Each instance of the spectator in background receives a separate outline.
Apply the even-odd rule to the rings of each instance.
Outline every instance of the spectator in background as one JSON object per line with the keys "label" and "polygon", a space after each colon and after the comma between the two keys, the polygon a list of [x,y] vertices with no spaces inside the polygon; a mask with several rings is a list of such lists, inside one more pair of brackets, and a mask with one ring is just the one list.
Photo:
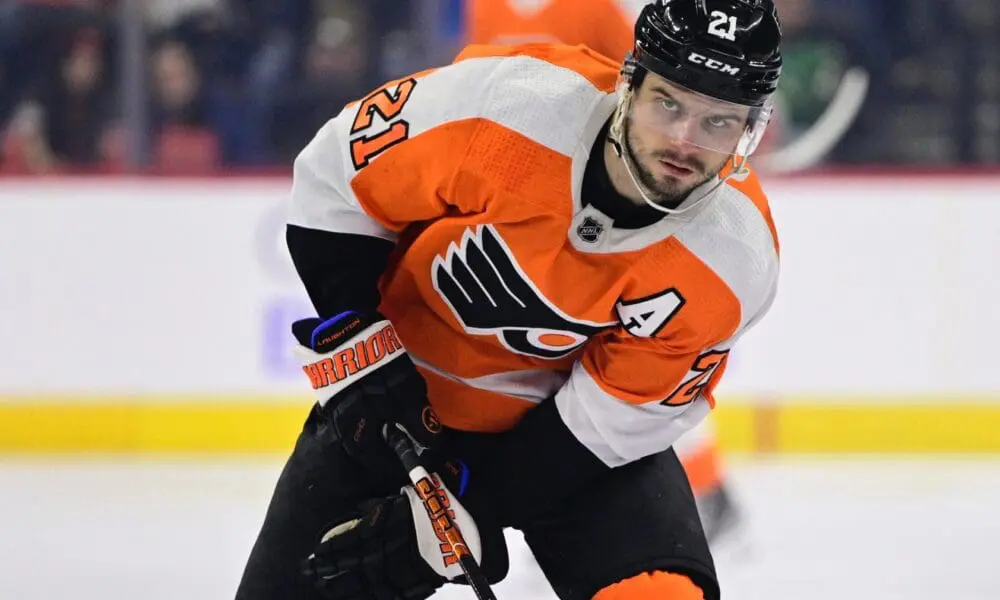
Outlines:
{"label": "spectator in background", "polygon": [[6,94],[13,90],[30,90],[43,79],[54,80],[67,47],[63,42],[74,37],[77,31],[90,28],[96,29],[105,35],[109,35],[108,18],[111,14],[111,6],[107,0],[0,0],[0,66],[5,72]]}
{"label": "spectator in background", "polygon": [[[100,95],[106,99],[111,86],[109,71],[111,39],[105,11],[107,2],[58,0],[0,0],[0,139],[2,146],[0,165],[5,171],[41,170],[46,172],[58,168],[70,168],[76,157],[91,154],[87,146],[92,145],[93,135],[84,135],[85,139],[78,143],[66,137],[70,131],[85,130],[107,111],[92,114],[90,107]],[[91,41],[76,45],[80,37],[90,37]],[[98,44],[91,49],[86,46],[91,43]]]}
{"label": "spectator in background", "polygon": [[102,150],[103,140],[109,120],[110,91],[106,75],[107,58],[101,33],[93,29],[80,30],[72,39],[53,79],[38,85],[25,102],[21,104],[5,142],[5,155],[8,168],[17,167],[21,170],[38,173],[97,167],[103,160]]}
{"label": "spectator in background", "polygon": [[167,35],[184,43],[190,50],[196,64],[203,74],[204,95],[211,122],[218,137],[221,164],[232,166],[261,165],[277,161],[270,143],[273,114],[278,97],[297,78],[313,15],[311,0],[193,0],[187,10],[173,13],[171,19],[159,18],[169,26],[164,30]]}
{"label": "spectator in background", "polygon": [[195,128],[207,126],[208,122],[201,92],[201,79],[191,54],[187,47],[177,40],[169,39],[160,42],[152,54],[151,63],[151,87],[153,104],[152,121],[154,130],[172,126]]}
{"label": "spectator in background", "polygon": [[348,15],[326,18],[319,24],[306,52],[304,69],[300,78],[281,90],[273,114],[272,134],[270,138],[276,157],[284,163],[290,163],[323,124],[350,102],[362,96],[368,91],[364,84],[364,76],[368,68],[365,41],[355,19]]}
{"label": "spectator in background", "polygon": [[283,82],[274,101],[270,120],[260,120],[270,124],[270,134],[267,139],[274,149],[273,158],[287,165],[315,133],[320,126],[339,112],[346,103],[356,100],[389,80],[427,67],[415,30],[414,16],[409,3],[403,4],[395,0],[368,0],[361,2],[346,0],[316,0],[313,12],[317,22],[312,35],[303,37],[307,44],[302,53],[302,67],[293,80]]}
{"label": "spectator in background", "polygon": [[153,153],[156,168],[172,172],[202,172],[216,169],[219,161],[219,140],[211,128],[210,111],[201,76],[189,49],[179,41],[172,39],[165,39],[156,46],[151,58],[151,99],[150,122],[153,135]]}
{"label": "spectator in background", "polygon": [[313,2],[309,0],[230,0],[230,9],[243,17],[244,36],[251,41],[249,56],[243,78],[246,129],[243,136],[239,162],[243,164],[263,164],[276,160],[269,141],[273,136],[273,115],[282,90],[292,84],[297,74],[296,66],[301,64],[313,15]]}
{"label": "spectator in background", "polygon": [[[776,109],[765,145],[761,147],[756,163],[763,170],[791,171],[831,161],[842,163],[869,162],[876,150],[870,143],[881,138],[877,132],[885,117],[889,51],[869,13],[874,10],[878,0],[865,1],[863,10],[857,3],[846,0],[831,4],[816,0],[774,0],[782,24],[783,44],[782,82],[775,97]],[[812,142],[798,145],[793,151],[781,153],[797,140]],[[816,128],[822,117],[824,126]]]}

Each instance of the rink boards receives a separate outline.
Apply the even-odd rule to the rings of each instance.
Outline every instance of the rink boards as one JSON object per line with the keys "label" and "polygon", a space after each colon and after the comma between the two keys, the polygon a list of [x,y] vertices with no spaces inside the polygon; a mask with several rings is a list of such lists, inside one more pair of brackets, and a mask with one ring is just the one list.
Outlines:
{"label": "rink boards", "polygon": [[[171,398],[108,398],[66,403],[56,398],[30,398],[0,404],[0,452],[117,453],[194,453],[261,454],[284,453],[290,449],[310,406],[303,396],[293,402],[270,399],[191,397],[181,401]],[[954,399],[924,397],[918,405],[885,402],[883,398],[857,398],[854,404],[794,401],[772,406],[749,402],[721,404],[712,415],[720,443],[727,452],[743,454],[862,453],[886,454],[945,453],[978,454],[1000,453],[1000,407],[988,401],[956,403]]]}
{"label": "rink boards", "polygon": [[[283,250],[282,234],[286,178],[250,179],[12,180],[0,187],[0,330],[5,348],[0,367],[0,452],[279,452],[287,449],[308,409],[309,390],[290,353],[287,324],[310,310]],[[718,433],[725,447],[736,452],[1000,452],[1000,369],[996,366],[994,344],[1000,332],[1000,282],[994,266],[1000,257],[1000,176],[796,177],[766,182],[781,240],[783,264],[779,295],[770,315],[735,351],[719,394]]]}

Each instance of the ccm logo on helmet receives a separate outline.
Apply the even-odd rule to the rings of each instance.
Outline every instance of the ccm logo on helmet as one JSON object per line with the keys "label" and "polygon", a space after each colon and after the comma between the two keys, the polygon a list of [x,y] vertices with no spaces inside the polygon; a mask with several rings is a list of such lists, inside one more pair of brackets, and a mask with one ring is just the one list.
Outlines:
{"label": "ccm logo on helmet", "polygon": [[705,56],[695,52],[691,52],[688,57],[688,61],[725,74],[734,75],[738,75],[741,69],[714,59]]}

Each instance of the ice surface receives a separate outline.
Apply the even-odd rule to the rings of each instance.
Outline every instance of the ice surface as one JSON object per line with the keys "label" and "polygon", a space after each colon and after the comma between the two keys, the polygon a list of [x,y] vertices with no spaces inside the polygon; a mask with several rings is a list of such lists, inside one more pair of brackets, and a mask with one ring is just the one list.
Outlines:
{"label": "ice surface", "polygon": [[[995,543],[1000,534],[1000,460],[781,460],[737,462],[732,469],[733,484],[749,515],[748,548],[717,557],[726,600],[916,600],[948,597],[969,600],[998,598]],[[65,461],[0,459],[0,599],[59,600],[214,600],[231,598],[281,464],[275,461]],[[517,534],[511,533],[512,575],[496,589],[500,600],[553,598]],[[437,596],[449,600],[473,599],[467,588],[448,587]]]}

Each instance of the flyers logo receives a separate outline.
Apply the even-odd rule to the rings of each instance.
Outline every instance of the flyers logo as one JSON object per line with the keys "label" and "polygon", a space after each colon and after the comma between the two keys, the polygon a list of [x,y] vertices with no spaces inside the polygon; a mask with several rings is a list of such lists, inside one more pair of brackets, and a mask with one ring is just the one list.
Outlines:
{"label": "flyers logo", "polygon": [[520,267],[494,227],[488,225],[467,230],[458,244],[451,243],[445,256],[437,256],[432,263],[432,280],[434,286],[467,332],[477,335],[495,335],[506,348],[519,354],[546,359],[556,359],[564,357],[581,347],[589,338],[615,323],[599,323],[575,319],[567,315],[542,295]]}

